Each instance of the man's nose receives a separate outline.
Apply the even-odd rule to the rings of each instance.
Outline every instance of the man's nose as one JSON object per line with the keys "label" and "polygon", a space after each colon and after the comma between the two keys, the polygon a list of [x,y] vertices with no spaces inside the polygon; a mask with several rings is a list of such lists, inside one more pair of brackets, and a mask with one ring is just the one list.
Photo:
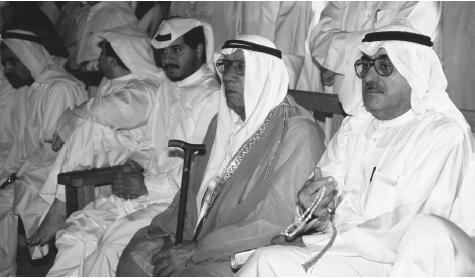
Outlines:
{"label": "man's nose", "polygon": [[171,52],[171,51],[167,53],[162,55],[163,64],[166,64],[171,62],[175,62],[176,60],[176,55],[172,53]]}
{"label": "man's nose", "polygon": [[234,67],[231,67],[227,72],[223,73],[223,81],[226,82],[234,83],[237,82],[238,78],[238,76],[234,69]]}
{"label": "man's nose", "polygon": [[12,72],[14,68],[13,67],[11,64],[12,63],[7,63],[9,62],[5,63],[3,66],[4,72],[6,74]]}
{"label": "man's nose", "polygon": [[366,82],[375,81],[377,79],[378,75],[375,70],[374,67],[375,66],[371,66],[368,71],[366,75],[364,77],[364,81]]}

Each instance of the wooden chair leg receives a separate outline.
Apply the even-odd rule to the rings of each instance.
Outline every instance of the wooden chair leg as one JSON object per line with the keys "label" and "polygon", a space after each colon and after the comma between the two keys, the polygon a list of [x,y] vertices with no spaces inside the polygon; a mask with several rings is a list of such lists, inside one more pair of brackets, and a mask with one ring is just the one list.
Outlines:
{"label": "wooden chair leg", "polygon": [[67,217],[68,217],[74,212],[79,210],[85,207],[90,201],[95,199],[95,185],[88,185],[84,186],[80,184],[82,180],[75,180],[75,186],[66,186],[66,199],[67,209],[66,207]]}

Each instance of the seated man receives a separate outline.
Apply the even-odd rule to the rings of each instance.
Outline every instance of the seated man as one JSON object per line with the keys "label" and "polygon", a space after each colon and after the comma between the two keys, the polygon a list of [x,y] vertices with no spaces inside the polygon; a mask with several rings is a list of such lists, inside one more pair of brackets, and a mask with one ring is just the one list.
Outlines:
{"label": "seated man", "polygon": [[309,175],[324,150],[323,131],[318,129],[312,116],[291,98],[286,96],[288,88],[288,74],[279,50],[268,39],[254,35],[244,35],[225,43],[216,64],[222,83],[218,115],[209,126],[205,140],[208,151],[205,156],[196,158],[192,170],[186,213],[183,243],[172,247],[176,231],[179,193],[168,209],[154,218],[150,225],[139,230],[124,251],[119,262],[117,274],[121,276],[181,275],[186,276],[232,276],[230,260],[233,253],[263,246],[289,222],[293,219],[298,187]]}
{"label": "seated man", "polygon": [[42,223],[35,234],[27,240],[30,245],[43,245],[55,237],[56,232],[64,223],[66,219],[65,186],[57,186],[57,174],[61,172],[122,164],[134,153],[137,157],[145,137],[146,125],[153,109],[154,97],[160,86],[159,75],[159,69],[154,65],[149,39],[139,31],[132,28],[123,28],[119,27],[99,35],[105,39],[101,42],[102,50],[100,61],[100,68],[105,77],[99,89],[97,96],[80,105],[71,108],[65,111],[58,121],[52,147],[56,152],[66,142],[68,143],[62,148],[48,177],[41,188],[40,194],[47,203],[51,205],[50,209],[44,212]]}
{"label": "seated man", "polygon": [[[206,65],[206,57],[212,57],[212,47],[205,52],[208,42],[213,40],[212,31],[208,25],[194,19],[174,19],[162,23],[155,39],[152,40],[152,46],[160,48],[157,54],[165,74],[154,74],[163,81],[153,99],[140,101],[141,105],[131,109],[130,113],[134,115],[123,119],[117,115],[107,121],[118,121],[111,128],[115,128],[128,119],[136,118],[149,109],[144,104],[153,105],[151,112],[142,118],[148,119],[142,139],[136,138],[138,145],[128,145],[133,152],[118,149],[114,151],[109,144],[111,139],[93,135],[98,138],[97,148],[85,153],[78,144],[76,155],[84,154],[84,158],[79,166],[88,165],[98,167],[100,161],[107,161],[116,155],[121,159],[110,160],[109,165],[121,163],[128,157],[135,160],[129,162],[117,175],[112,186],[112,196],[100,198],[69,218],[64,228],[58,231],[56,241],[58,252],[55,262],[48,275],[69,276],[114,276],[117,263],[121,252],[138,227],[148,224],[155,215],[167,208],[179,187],[183,160],[181,154],[169,151],[168,140],[175,139],[198,143],[202,142],[208,125],[217,110],[219,84],[214,75]],[[137,71],[131,78],[144,72],[146,64],[154,63],[149,38],[140,43],[126,48],[124,36],[120,41],[118,34],[114,35],[110,34],[103,37],[110,41],[113,48],[132,72]],[[145,94],[145,83],[139,87],[131,85],[116,87],[117,98],[124,97],[124,101],[119,107],[123,107],[132,97],[125,98],[126,90],[138,89],[133,95]],[[141,174],[144,167],[145,182],[132,184],[128,182],[131,176]],[[114,115],[110,108],[98,114],[100,118],[107,114]],[[96,164],[85,164],[93,152]],[[57,189],[55,180],[57,172],[51,177]],[[87,129],[85,135],[76,133],[78,137],[88,136]],[[70,161],[75,162],[79,158],[73,157]],[[136,129],[128,137],[138,133]],[[121,77],[117,82],[125,83]],[[105,103],[106,98],[97,103]]]}
{"label": "seated man", "polygon": [[[74,24],[67,30],[62,30],[62,35],[67,37],[67,44],[69,59],[65,66],[68,70],[84,80],[86,84],[96,86],[99,81],[99,59],[101,48],[97,46],[100,41],[98,34],[114,28],[128,26],[138,28],[138,21],[129,3],[121,1],[87,1],[84,6],[77,10],[73,10],[71,14],[63,14],[63,16],[69,16],[77,20],[73,20],[61,21],[62,24]],[[65,35],[64,31],[69,33]]]}
{"label": "seated man", "polygon": [[[54,63],[50,55],[40,43],[37,36],[30,32],[19,30],[12,30],[2,34],[1,55],[1,60],[6,78],[13,87],[19,91],[19,96],[23,98],[17,110],[12,110],[12,117],[19,117],[19,130],[15,131],[17,140],[11,145],[0,170],[0,181],[4,186],[0,191],[2,202],[0,214],[1,231],[0,250],[0,275],[15,275],[17,238],[18,216],[21,217],[25,230],[26,236],[30,236],[36,227],[39,216],[46,207],[46,203],[40,198],[38,186],[45,180],[56,155],[49,144],[45,143],[52,139],[59,116],[70,106],[78,104],[86,100],[86,94],[82,84],[58,65]],[[33,251],[33,259],[39,255]],[[15,181],[14,174],[18,179]]]}
{"label": "seated man", "polygon": [[15,142],[21,140],[21,130],[24,128],[26,113],[18,113],[18,111],[26,111],[25,104],[26,106],[26,93],[27,85],[17,89],[13,88],[9,81],[4,76],[4,70],[0,63],[0,167],[1,169],[7,160],[7,156]]}
{"label": "seated man", "polygon": [[[346,118],[318,164],[320,171],[306,183],[299,193],[299,204],[307,210],[315,197],[327,192],[313,214],[316,218],[309,225],[315,224],[314,234],[297,237],[293,242],[286,242],[280,238],[273,241],[297,246],[272,246],[257,250],[239,272],[243,276],[301,275],[316,276],[378,276],[394,274],[400,248],[411,241],[400,241],[410,224],[419,214],[433,214],[446,219],[454,219],[456,224],[462,224],[459,209],[454,205],[468,186],[472,191],[475,184],[464,181],[470,170],[472,151],[470,128],[463,116],[453,104],[445,91],[447,84],[439,59],[431,47],[432,43],[429,37],[415,33],[411,29],[400,26],[392,26],[387,29],[405,32],[378,32],[367,34],[359,48],[358,59],[354,64],[357,78],[353,75],[356,90],[360,96],[359,112]],[[340,195],[336,199],[334,189],[338,185]],[[419,272],[415,275],[429,275]],[[405,273],[399,268],[398,274]]]}

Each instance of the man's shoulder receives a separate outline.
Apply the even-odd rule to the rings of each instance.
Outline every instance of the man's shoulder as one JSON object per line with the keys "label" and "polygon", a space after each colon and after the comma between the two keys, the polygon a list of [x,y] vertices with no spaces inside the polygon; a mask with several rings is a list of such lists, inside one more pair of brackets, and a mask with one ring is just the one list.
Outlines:
{"label": "man's shoulder", "polygon": [[208,68],[204,66],[203,71],[203,73],[201,77],[202,78],[197,79],[192,83],[187,86],[188,87],[193,90],[199,89],[201,93],[201,97],[204,99],[209,98],[214,98],[218,96],[220,91],[220,84],[217,78],[217,75]]}
{"label": "man's shoulder", "polygon": [[287,117],[289,120],[297,122],[301,122],[307,124],[316,124],[315,120],[313,116],[310,111],[309,111],[297,103],[292,97],[288,96],[283,100],[282,107],[286,109]]}
{"label": "man's shoulder", "polygon": [[444,114],[440,112],[434,111],[428,111],[418,117],[420,123],[419,127],[421,130],[421,132],[427,136],[436,140],[445,140],[449,142],[459,141],[463,140],[464,136],[464,132],[461,126],[457,124],[455,120]]}
{"label": "man's shoulder", "polygon": [[203,67],[205,68],[203,69],[204,73],[202,77],[198,82],[197,80],[198,83],[203,85],[210,88],[209,89],[209,90],[214,92],[215,91],[220,90],[220,84],[218,80],[217,75],[213,72],[207,67]]}
{"label": "man's shoulder", "polygon": [[79,81],[72,76],[71,75],[70,77],[68,73],[63,74],[65,75],[59,76],[55,76],[51,78],[47,78],[37,83],[40,88],[46,88],[47,91],[58,91],[56,90],[62,91],[66,90],[66,91],[74,89],[85,90],[83,83]]}
{"label": "man's shoulder", "polygon": [[287,115],[288,131],[293,136],[308,136],[313,137],[318,136],[324,138],[324,134],[322,129],[316,122],[312,114],[307,110],[295,102],[294,98],[287,97],[282,104],[282,108],[286,110]]}
{"label": "man's shoulder", "polygon": [[138,78],[132,78],[124,82],[124,88],[127,88],[135,90],[140,90],[144,91],[149,90],[157,91],[159,89],[163,82],[161,82],[158,80],[150,78],[142,78],[136,77]]}

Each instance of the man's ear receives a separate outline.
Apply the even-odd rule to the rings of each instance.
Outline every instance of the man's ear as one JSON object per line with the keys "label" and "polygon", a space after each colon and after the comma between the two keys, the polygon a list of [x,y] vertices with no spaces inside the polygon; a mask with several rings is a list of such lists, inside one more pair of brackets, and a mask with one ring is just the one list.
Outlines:
{"label": "man's ear", "polygon": [[108,59],[109,64],[115,68],[115,67],[119,66],[117,59],[113,57],[106,57],[106,59]]}
{"label": "man's ear", "polygon": [[200,62],[202,61],[203,54],[205,50],[204,47],[203,43],[199,43],[201,44],[198,44],[195,50],[195,52]]}

